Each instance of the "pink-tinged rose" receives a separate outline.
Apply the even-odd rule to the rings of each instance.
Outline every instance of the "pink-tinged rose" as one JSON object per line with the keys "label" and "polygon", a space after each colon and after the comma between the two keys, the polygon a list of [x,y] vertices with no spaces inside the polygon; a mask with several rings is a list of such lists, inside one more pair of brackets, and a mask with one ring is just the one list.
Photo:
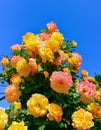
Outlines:
{"label": "pink-tinged rose", "polygon": [[61,50],[59,50],[59,54],[60,56],[59,57],[54,59],[53,61],[56,66],[58,66],[62,64],[65,60],[65,55],[63,51]]}
{"label": "pink-tinged rose", "polygon": [[68,92],[70,88],[71,88],[73,83],[71,74],[68,72],[56,71],[58,72],[53,72],[50,78],[50,87],[55,91],[59,93],[64,93]]}
{"label": "pink-tinged rose", "polygon": [[39,44],[39,48],[38,52],[41,48],[45,48],[46,47],[47,49],[48,45],[47,47],[47,42],[45,41],[41,41],[40,46]]}
{"label": "pink-tinged rose", "polygon": [[48,31],[50,34],[54,32],[58,32],[59,31],[55,23],[53,22],[51,22],[47,24]]}
{"label": "pink-tinged rose", "polygon": [[58,66],[62,64],[60,56],[59,58],[55,58],[53,61],[56,66]]}
{"label": "pink-tinged rose", "polygon": [[22,48],[22,46],[18,44],[14,44],[16,45],[11,46],[11,50],[13,51],[18,50],[20,51]]}
{"label": "pink-tinged rose", "polygon": [[29,66],[31,70],[31,73],[34,74],[37,72],[38,68],[36,61],[37,60],[33,58],[29,58]]}
{"label": "pink-tinged rose", "polygon": [[46,33],[42,32],[44,33],[41,33],[38,35],[42,41],[48,40],[50,37],[50,35]]}
{"label": "pink-tinged rose", "polygon": [[96,90],[96,86],[92,83],[87,80],[81,82],[76,86],[76,90],[79,94],[80,92],[81,97],[80,100],[85,103],[87,103],[93,100],[95,95]]}

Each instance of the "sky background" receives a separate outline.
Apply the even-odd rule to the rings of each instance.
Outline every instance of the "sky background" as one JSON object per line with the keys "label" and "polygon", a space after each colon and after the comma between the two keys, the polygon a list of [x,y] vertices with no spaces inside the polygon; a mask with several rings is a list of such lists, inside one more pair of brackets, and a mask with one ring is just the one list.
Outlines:
{"label": "sky background", "polygon": [[[27,32],[39,33],[40,29],[41,28],[45,28],[47,23],[51,21],[54,21],[57,25],[61,33],[63,33],[65,38],[70,38],[68,39],[73,40],[77,41],[78,45],[78,46],[76,50],[78,52],[82,55],[83,59],[83,63],[82,64],[81,69],[86,69],[89,73],[90,76],[94,76],[96,72],[101,74],[101,0],[0,0],[0,56],[4,56],[11,55],[10,46],[16,43],[20,44],[22,40],[22,36]],[[0,107],[8,107],[9,104],[4,100],[0,102]],[[0,86],[0,93],[1,91],[2,93],[5,88]],[[2,71],[2,69],[0,66],[0,71]],[[1,98],[4,95],[0,95]]]}

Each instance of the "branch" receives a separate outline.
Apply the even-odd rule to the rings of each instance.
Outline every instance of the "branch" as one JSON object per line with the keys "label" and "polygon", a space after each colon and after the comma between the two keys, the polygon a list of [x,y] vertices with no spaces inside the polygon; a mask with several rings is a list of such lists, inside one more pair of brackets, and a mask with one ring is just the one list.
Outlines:
{"label": "branch", "polygon": [[4,94],[5,93],[0,93],[0,94]]}
{"label": "branch", "polygon": [[6,98],[5,97],[5,96],[4,96],[0,98],[0,102],[1,101]]}
{"label": "branch", "polygon": [[5,87],[8,85],[1,85],[0,83],[0,86]]}

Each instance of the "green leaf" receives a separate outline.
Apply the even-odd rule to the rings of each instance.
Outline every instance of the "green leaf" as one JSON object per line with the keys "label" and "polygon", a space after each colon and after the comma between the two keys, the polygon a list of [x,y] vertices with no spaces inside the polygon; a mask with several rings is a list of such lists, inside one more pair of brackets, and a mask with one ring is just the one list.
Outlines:
{"label": "green leaf", "polygon": [[58,58],[60,56],[58,52],[54,52],[55,59],[56,58]]}
{"label": "green leaf", "polygon": [[41,125],[43,126],[40,126],[38,130],[44,130],[45,126],[46,125]]}
{"label": "green leaf", "polygon": [[29,57],[29,53],[26,51],[22,51],[22,52],[21,56],[26,59],[30,58]]}
{"label": "green leaf", "polygon": [[101,74],[96,74],[95,79],[101,89]]}
{"label": "green leaf", "polygon": [[14,50],[14,55],[21,55],[21,51],[17,50]]}
{"label": "green leaf", "polygon": [[40,33],[47,32],[47,29],[42,29],[41,28]]}

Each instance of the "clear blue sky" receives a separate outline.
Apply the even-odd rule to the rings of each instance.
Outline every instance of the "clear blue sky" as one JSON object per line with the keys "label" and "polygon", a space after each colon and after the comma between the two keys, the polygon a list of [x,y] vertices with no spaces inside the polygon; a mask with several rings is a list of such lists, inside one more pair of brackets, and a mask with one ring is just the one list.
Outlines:
{"label": "clear blue sky", "polygon": [[[29,31],[35,33],[39,33],[40,28],[45,28],[46,23],[50,21],[54,21],[58,26],[61,32],[62,33],[63,33],[65,37],[78,42],[78,46],[76,50],[81,54],[83,58],[83,62],[81,68],[81,69],[85,69],[89,71],[89,75],[94,76],[96,72],[101,74],[101,21],[101,0],[0,0],[0,55],[11,55],[10,46],[16,43],[21,43],[22,36],[27,32]],[[4,100],[4,101],[0,102],[0,107],[7,107],[8,103]],[[0,88],[0,92],[3,92],[2,88]],[[1,72],[1,67],[0,70]]]}

